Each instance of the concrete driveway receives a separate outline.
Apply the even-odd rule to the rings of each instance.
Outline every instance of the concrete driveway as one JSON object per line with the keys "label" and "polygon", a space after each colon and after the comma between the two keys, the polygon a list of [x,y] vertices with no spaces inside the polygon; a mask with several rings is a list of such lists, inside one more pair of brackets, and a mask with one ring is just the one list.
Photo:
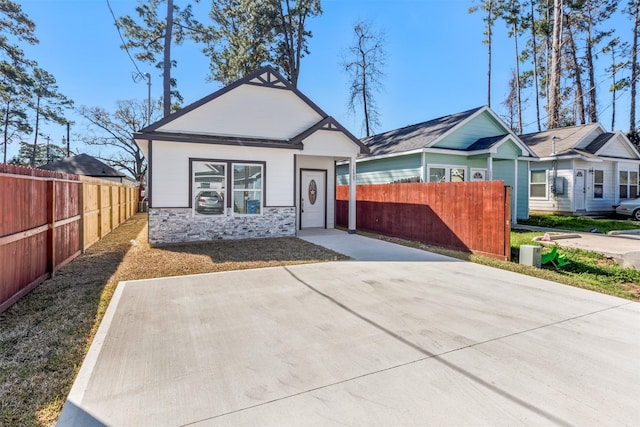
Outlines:
{"label": "concrete driveway", "polygon": [[[355,261],[302,265],[120,283],[64,407],[58,425],[176,426],[335,425],[369,426],[412,425],[640,425],[640,304],[472,263],[437,257],[422,262],[375,262]],[[367,245],[377,245],[379,241],[366,240]]]}

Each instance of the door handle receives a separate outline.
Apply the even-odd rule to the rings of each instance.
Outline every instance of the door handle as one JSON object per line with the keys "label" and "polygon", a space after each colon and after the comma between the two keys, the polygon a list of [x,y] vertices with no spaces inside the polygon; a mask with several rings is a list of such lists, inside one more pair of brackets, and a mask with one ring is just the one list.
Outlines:
{"label": "door handle", "polygon": [[305,199],[301,198],[301,212],[304,212],[304,200]]}

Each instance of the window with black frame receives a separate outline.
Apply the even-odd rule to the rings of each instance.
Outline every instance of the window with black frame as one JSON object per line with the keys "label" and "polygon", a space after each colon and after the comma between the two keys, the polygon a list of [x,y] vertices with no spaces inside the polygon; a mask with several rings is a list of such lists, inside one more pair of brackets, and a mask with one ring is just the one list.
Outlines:
{"label": "window with black frame", "polygon": [[194,161],[192,164],[192,187],[193,207],[194,215],[225,215],[225,199],[226,173],[227,167],[226,163],[222,162]]}

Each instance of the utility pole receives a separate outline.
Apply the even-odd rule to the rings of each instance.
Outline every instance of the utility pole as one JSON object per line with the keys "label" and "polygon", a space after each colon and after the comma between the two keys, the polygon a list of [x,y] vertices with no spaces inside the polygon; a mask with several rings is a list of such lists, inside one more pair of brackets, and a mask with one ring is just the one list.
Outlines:
{"label": "utility pole", "polygon": [[67,135],[66,139],[67,145],[67,157],[70,157],[70,123],[68,120],[66,124],[67,131]]}
{"label": "utility pole", "polygon": [[151,77],[150,73],[144,73],[144,77],[148,78],[147,79],[148,90],[147,105],[147,115],[148,113],[147,120],[147,125],[151,125],[151,115],[152,111],[151,110]]}

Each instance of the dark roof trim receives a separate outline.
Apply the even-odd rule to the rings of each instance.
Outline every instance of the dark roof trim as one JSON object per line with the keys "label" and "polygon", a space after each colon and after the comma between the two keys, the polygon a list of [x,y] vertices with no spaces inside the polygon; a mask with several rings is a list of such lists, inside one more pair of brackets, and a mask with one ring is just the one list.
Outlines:
{"label": "dark roof trim", "polygon": [[296,142],[279,140],[265,139],[210,135],[192,134],[164,132],[151,132],[143,133],[139,132],[134,134],[134,139],[140,139],[161,141],[182,142],[227,145],[245,146],[271,148],[296,149],[300,150],[303,149],[303,144]]}
{"label": "dark roof trim", "polygon": [[[183,108],[140,130],[138,134],[151,132],[168,123],[231,91],[236,88],[244,84],[248,84],[281,89],[287,89],[292,91],[299,97],[311,108],[322,117],[327,117],[327,114],[301,92],[296,88],[271,66],[266,66],[246,76],[227,86]],[[266,73],[266,78],[262,77]]]}
{"label": "dark roof trim", "polygon": [[370,151],[368,147],[352,134],[331,116],[328,116],[317,123],[291,139],[291,143],[302,143],[303,140],[319,130],[332,131],[336,131],[341,132],[347,136],[350,140],[360,148],[360,153],[368,154]]}

